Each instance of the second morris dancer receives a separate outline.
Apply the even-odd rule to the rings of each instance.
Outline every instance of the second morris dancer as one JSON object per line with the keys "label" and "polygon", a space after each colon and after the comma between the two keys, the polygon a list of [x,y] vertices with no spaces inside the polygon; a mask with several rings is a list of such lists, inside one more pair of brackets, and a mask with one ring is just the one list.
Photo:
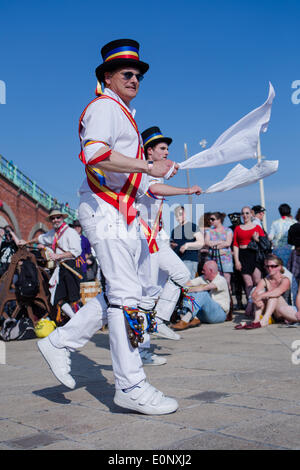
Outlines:
{"label": "second morris dancer", "polygon": [[[142,228],[151,248],[152,254],[150,255],[151,265],[150,283],[149,290],[145,287],[143,301],[140,306],[146,309],[154,305],[156,299],[160,297],[155,308],[156,312],[157,331],[152,334],[174,340],[179,340],[180,336],[169,328],[166,324],[170,319],[180,294],[180,290],[190,279],[190,272],[165,240],[162,227],[162,211],[164,198],[170,196],[195,194],[200,195],[202,191],[198,184],[188,188],[182,188],[164,184],[164,179],[149,176],[149,188],[146,194],[138,199],[138,209],[140,213]],[[142,134],[144,145],[145,155],[150,165],[167,159],[172,139],[164,136],[158,127],[154,126],[145,130]],[[152,357],[148,350],[149,344],[146,339],[141,345],[143,362],[152,364],[163,363],[161,357]],[[168,280],[163,290],[158,284],[159,270],[166,272],[168,276]],[[148,273],[143,274],[142,284],[147,287]],[[203,241],[199,244],[199,248],[203,246]]]}

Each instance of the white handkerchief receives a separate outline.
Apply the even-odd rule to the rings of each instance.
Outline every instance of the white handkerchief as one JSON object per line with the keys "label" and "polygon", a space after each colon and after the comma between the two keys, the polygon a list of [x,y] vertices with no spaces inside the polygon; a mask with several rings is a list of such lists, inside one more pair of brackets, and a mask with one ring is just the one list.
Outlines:
{"label": "white handkerchief", "polygon": [[215,142],[211,147],[191,157],[185,161],[179,164],[180,169],[210,167],[231,163],[257,157],[257,151],[258,139],[261,132],[266,132],[271,114],[272,103],[275,96],[275,92],[271,83],[269,83],[269,94],[266,101],[263,105],[249,113],[223,133]]}
{"label": "white handkerchief", "polygon": [[166,174],[164,177],[165,179],[169,179],[174,169],[175,165],[175,163],[173,163],[172,167],[170,169]]}
{"label": "white handkerchief", "polygon": [[277,161],[271,161],[265,160],[258,163],[250,169],[245,168],[242,164],[238,164],[227,174],[223,180],[211,186],[203,192],[207,194],[217,192],[221,192],[239,188],[247,186],[269,176],[277,171],[279,162]]}

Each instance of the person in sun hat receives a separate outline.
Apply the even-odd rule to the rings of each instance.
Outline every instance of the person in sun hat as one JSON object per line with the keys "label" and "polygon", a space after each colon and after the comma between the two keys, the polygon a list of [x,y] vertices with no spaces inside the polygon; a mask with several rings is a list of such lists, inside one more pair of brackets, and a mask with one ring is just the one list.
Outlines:
{"label": "person in sun hat", "polygon": [[53,207],[50,211],[47,220],[52,223],[52,229],[31,240],[27,241],[21,240],[19,243],[20,247],[26,244],[38,243],[44,246],[47,251],[49,259],[55,261],[56,267],[49,281],[52,305],[57,306],[57,315],[56,319],[58,324],[65,321],[61,313],[65,314],[68,318],[72,318],[79,308],[80,300],[80,277],[73,272],[80,274],[80,270],[76,267],[76,259],[81,255],[81,244],[79,234],[64,221],[69,216],[64,213],[57,207]]}
{"label": "person in sun hat", "polygon": [[[140,274],[144,287],[144,295],[140,307],[146,311],[154,308],[155,301],[158,301],[155,308],[156,312],[157,328],[153,335],[179,341],[180,336],[169,328],[166,324],[170,319],[180,294],[180,290],[190,279],[190,273],[182,261],[171,248],[167,236],[162,227],[162,211],[164,198],[170,196],[195,194],[200,195],[202,191],[200,187],[196,185],[190,188],[181,188],[165,184],[163,178],[156,178],[149,176],[149,189],[143,196],[138,199],[138,209],[140,214],[143,231],[146,237],[151,243],[152,253],[150,257],[151,261],[151,273],[150,278],[147,272]],[[172,139],[163,135],[159,127],[153,126],[142,132],[145,155],[148,163],[162,161],[168,157],[169,149]],[[153,362],[149,348],[149,341],[144,341],[140,346],[142,357]],[[159,269],[167,273],[167,282],[162,290],[159,284]]]}
{"label": "person in sun hat", "polygon": [[[80,200],[78,218],[87,237],[96,254],[97,259],[106,282],[106,291],[88,302],[64,327],[57,329],[46,338],[38,342],[38,347],[55,375],[59,380],[70,388],[74,388],[76,384],[70,373],[70,362],[69,351],[84,346],[91,337],[108,322],[112,363],[115,382],[114,402],[123,408],[132,409],[145,414],[166,414],[176,411],[178,404],[176,400],[166,397],[159,391],[148,383],[142,366],[142,362],[138,349],[138,340],[142,340],[141,325],[137,324],[139,303],[142,295],[142,287],[138,277],[136,262],[137,253],[145,251],[145,259],[149,258],[149,250],[139,235],[139,225],[135,203],[137,195],[147,191],[147,174],[158,178],[170,172],[175,162],[168,160],[148,165],[144,156],[141,138],[134,117],[134,113],[130,106],[132,100],[137,95],[141,81],[149,66],[139,58],[139,43],[131,39],[119,39],[106,44],[101,51],[103,62],[95,69],[98,81],[97,92],[98,96],[86,107],[80,117],[79,132],[81,146],[80,159],[85,166],[86,177],[79,190]],[[171,175],[176,174],[179,165],[175,165]]]}
{"label": "person in sun hat", "polygon": [[[60,208],[55,206],[56,207],[51,208],[49,213],[47,217],[47,220],[51,222],[53,222],[53,218],[57,217],[55,216],[59,217],[60,221],[61,219],[66,220],[64,219],[68,218],[68,214],[64,213]],[[53,224],[56,225],[57,225],[57,223]]]}

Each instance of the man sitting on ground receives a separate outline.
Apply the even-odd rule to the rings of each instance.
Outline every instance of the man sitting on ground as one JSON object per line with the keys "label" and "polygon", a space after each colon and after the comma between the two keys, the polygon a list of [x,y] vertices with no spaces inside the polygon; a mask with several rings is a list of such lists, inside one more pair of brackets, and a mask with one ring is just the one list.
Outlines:
{"label": "man sitting on ground", "polygon": [[187,283],[188,293],[184,300],[184,306],[190,309],[188,313],[182,317],[181,321],[171,326],[176,330],[182,330],[200,325],[200,323],[220,323],[225,321],[230,309],[230,296],[226,280],[224,277],[219,274],[217,263],[211,260],[205,263],[203,267],[203,276],[193,279]]}

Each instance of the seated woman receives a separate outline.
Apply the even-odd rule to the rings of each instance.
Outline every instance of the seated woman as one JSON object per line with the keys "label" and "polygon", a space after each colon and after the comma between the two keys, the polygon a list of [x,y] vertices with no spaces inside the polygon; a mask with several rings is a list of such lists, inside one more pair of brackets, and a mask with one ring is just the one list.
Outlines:
{"label": "seated woman", "polygon": [[283,261],[275,255],[271,254],[265,258],[265,268],[269,273],[265,278],[260,280],[252,294],[252,300],[255,306],[255,318],[253,322],[237,325],[235,329],[253,329],[267,326],[272,315],[277,318],[283,318],[290,322],[297,322],[297,308],[288,305],[283,296],[286,291],[290,289],[290,280],[284,275]]}

